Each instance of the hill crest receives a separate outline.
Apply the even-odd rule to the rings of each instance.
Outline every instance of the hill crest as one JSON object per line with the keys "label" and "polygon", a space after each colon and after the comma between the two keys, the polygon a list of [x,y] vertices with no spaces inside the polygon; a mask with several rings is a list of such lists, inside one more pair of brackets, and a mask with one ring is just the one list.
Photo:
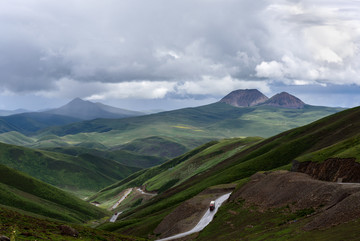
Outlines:
{"label": "hill crest", "polygon": [[306,106],[304,102],[298,98],[286,92],[282,92],[277,94],[270,98],[270,99],[258,90],[256,89],[241,89],[233,91],[224,97],[219,101],[236,107],[242,107],[261,106],[265,105],[283,108],[302,109]]}
{"label": "hill crest", "polygon": [[85,120],[88,120],[100,118],[108,118],[113,119],[129,117],[142,115],[142,113],[114,107],[100,103],[94,103],[90,101],[83,100],[79,98],[75,98],[67,104],[58,108],[46,111],[46,113],[56,114],[61,115],[74,117]]}
{"label": "hill crest", "polygon": [[304,108],[305,104],[305,103],[298,98],[286,92],[282,92],[280,93],[275,95],[265,102],[264,101],[263,105],[267,105],[272,106],[285,108],[302,109]]}
{"label": "hill crest", "polygon": [[268,97],[267,97],[258,90],[256,89],[248,89],[242,90],[244,89],[241,89],[233,91],[219,101],[237,107],[246,107],[258,105],[263,103],[268,100]]}

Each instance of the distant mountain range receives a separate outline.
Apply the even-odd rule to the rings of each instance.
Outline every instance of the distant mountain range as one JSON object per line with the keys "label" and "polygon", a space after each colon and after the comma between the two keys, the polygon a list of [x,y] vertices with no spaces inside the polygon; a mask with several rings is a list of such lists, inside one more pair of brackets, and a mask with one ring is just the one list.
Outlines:
{"label": "distant mountain range", "polygon": [[[26,112],[26,110],[21,109],[13,111],[0,111],[4,116],[0,116],[0,133],[15,131],[28,135],[49,127],[65,125],[85,120],[89,120],[101,118],[116,119],[144,115],[144,113],[122,109],[110,106],[100,103],[95,103],[88,101],[81,100],[80,98],[76,98],[64,106],[54,109],[38,112]],[[16,112],[25,112],[20,114],[4,115],[7,114],[14,113]]]}
{"label": "distant mountain range", "polygon": [[28,110],[24,109],[17,109],[15,110],[0,110],[0,116],[7,116],[17,114],[28,112],[29,112]]}
{"label": "distant mountain range", "polygon": [[94,103],[89,101],[85,101],[79,98],[76,98],[67,104],[61,107],[50,110],[44,112],[46,113],[67,116],[76,118],[84,120],[90,120],[100,118],[105,118],[116,119],[134,116],[138,116],[143,115],[143,113],[114,107],[100,103]]}
{"label": "distant mountain range", "polygon": [[256,89],[247,89],[243,90],[236,90],[227,95],[219,101],[237,107],[246,107],[255,106],[266,105],[283,108],[303,109],[305,107],[305,103],[298,98],[286,92],[282,92],[273,96],[270,99],[262,93]]}
{"label": "distant mountain range", "polygon": [[[304,125],[344,109],[340,108],[324,107],[307,105],[294,96],[284,92],[274,96],[270,99],[257,90],[238,90],[231,93],[218,102],[208,105],[191,108],[186,108],[153,114],[113,119],[108,117],[114,116],[121,111],[116,108],[77,99],[64,106],[57,109],[40,113],[27,113],[0,118],[0,141],[11,144],[37,148],[73,147],[109,151],[125,151],[147,156],[140,160],[149,160],[148,155],[164,158],[174,157],[208,141],[222,138],[255,136],[268,137],[289,129]],[[140,166],[131,162],[121,162],[132,166]],[[83,120],[89,118],[94,118],[99,115],[104,118]],[[125,160],[117,154],[116,154],[117,160]],[[141,167],[147,164],[141,162]],[[105,154],[101,157],[110,157]],[[140,114],[135,112],[129,114]]]}

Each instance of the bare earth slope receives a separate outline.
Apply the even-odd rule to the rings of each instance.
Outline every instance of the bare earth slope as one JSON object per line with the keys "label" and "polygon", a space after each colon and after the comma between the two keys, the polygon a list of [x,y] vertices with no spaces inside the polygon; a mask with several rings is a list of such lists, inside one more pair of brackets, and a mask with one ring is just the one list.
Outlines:
{"label": "bare earth slope", "polygon": [[240,199],[245,201],[248,205],[255,205],[264,210],[288,206],[294,211],[312,208],[315,210],[314,217],[303,228],[306,230],[321,229],[347,222],[360,218],[360,185],[341,185],[337,183],[320,181],[313,179],[306,174],[302,173],[282,171],[276,171],[278,172],[258,173],[253,175],[250,181],[232,195],[229,200],[236,200]]}

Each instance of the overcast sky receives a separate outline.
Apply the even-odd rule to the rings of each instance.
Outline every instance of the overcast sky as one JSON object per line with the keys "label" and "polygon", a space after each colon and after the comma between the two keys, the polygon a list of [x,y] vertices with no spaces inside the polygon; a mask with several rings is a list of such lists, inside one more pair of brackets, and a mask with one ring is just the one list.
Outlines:
{"label": "overcast sky", "polygon": [[170,0],[61,0],[0,0],[0,109],[28,108],[33,110],[59,106],[76,97],[111,104],[119,107],[138,110],[153,109],[169,109],[201,105],[217,101],[231,91],[236,89],[257,88],[269,97],[281,91],[286,91],[297,96],[308,104],[319,105],[352,107],[360,104],[360,0],[354,0]]}

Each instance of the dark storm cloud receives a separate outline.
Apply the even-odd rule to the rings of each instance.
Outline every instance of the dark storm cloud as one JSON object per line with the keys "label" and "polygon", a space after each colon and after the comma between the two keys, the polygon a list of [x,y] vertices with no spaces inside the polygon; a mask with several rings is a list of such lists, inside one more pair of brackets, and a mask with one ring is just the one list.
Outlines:
{"label": "dark storm cloud", "polygon": [[[0,81],[1,89],[16,93],[31,92],[46,96],[72,96],[79,92],[78,96],[91,99],[122,98],[148,96],[145,98],[161,98],[165,96],[196,96],[209,94],[218,96],[234,88],[244,88],[248,86],[268,91],[275,79],[287,85],[332,83],[360,85],[359,73],[358,52],[360,37],[359,28],[359,19],[353,17],[356,11],[350,1],[345,1],[340,4],[334,1],[243,0],[187,0],[177,1],[159,0],[151,1],[129,0],[115,1],[75,0],[69,1],[26,0],[1,1],[0,14]],[[137,93],[128,95],[122,88],[126,88]]]}
{"label": "dark storm cloud", "polygon": [[[3,3],[1,14],[1,28],[6,37],[1,36],[1,81],[4,86],[14,91],[52,88],[51,82],[62,77],[85,81],[113,82],[139,80],[167,80],[200,79],[202,75],[222,76],[229,74],[245,76],[254,71],[256,60],[260,58],[258,45],[261,45],[263,35],[260,22],[256,19],[256,13],[266,6],[263,1],[244,1],[240,4],[236,1],[158,1],[154,2],[134,1],[107,1],[100,3],[96,1],[71,1],[65,2],[33,1],[17,1],[14,5],[10,3]],[[258,31],[249,31],[254,28]]]}

